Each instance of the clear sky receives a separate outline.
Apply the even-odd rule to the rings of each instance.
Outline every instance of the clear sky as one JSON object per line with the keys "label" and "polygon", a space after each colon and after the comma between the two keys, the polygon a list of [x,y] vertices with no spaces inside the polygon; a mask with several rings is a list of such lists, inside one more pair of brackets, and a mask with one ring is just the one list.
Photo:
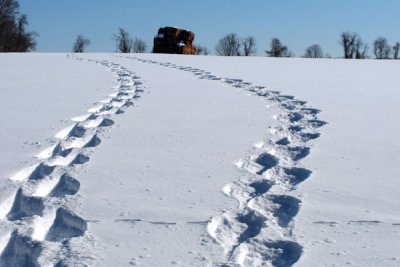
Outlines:
{"label": "clear sky", "polygon": [[386,37],[391,45],[400,39],[400,0],[209,0],[63,0],[20,0],[21,12],[28,15],[29,29],[39,32],[37,52],[69,52],[77,35],[82,34],[92,41],[87,52],[115,52],[115,44],[112,37],[119,27],[123,27],[134,37],[138,37],[146,41],[151,50],[154,35],[161,26],[175,26],[193,31],[196,35],[195,43],[207,46],[213,53],[216,42],[225,34],[235,32],[241,37],[252,35],[257,39],[257,55],[263,55],[272,37],[277,37],[293,51],[296,56],[301,56],[309,45],[316,43],[320,44],[324,51],[333,56],[342,56],[338,41],[341,31],[356,31],[371,46],[374,39],[380,36]]}

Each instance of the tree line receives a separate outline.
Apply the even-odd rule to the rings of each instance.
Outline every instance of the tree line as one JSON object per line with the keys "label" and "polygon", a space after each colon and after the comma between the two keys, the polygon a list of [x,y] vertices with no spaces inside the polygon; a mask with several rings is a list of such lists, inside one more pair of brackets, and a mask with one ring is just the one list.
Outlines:
{"label": "tree line", "polygon": [[[243,38],[238,37],[235,33],[230,33],[219,39],[215,48],[215,54],[221,56],[254,56],[256,53],[256,41],[254,37],[250,36]],[[364,59],[369,58],[368,53],[369,47],[356,32],[344,32],[340,35],[339,42],[343,51],[343,58],[348,59]],[[124,53],[142,53],[146,52],[148,46],[144,41],[138,38],[131,38],[129,33],[124,28],[119,28],[118,32],[112,37],[116,42],[117,52]],[[400,43],[396,42],[393,46],[390,46],[386,38],[380,37],[373,42],[373,53],[376,59],[399,59]],[[283,44],[279,38],[274,37],[271,40],[265,54],[270,57],[294,57],[294,53],[287,46]],[[321,46],[317,44],[313,44],[306,48],[302,57],[307,58],[331,58],[330,54],[325,54]],[[79,34],[73,47],[73,52],[79,53],[85,51],[86,46],[90,44],[90,41]],[[210,51],[207,47],[200,45],[196,45],[198,55],[209,55]]]}
{"label": "tree line", "polygon": [[[129,32],[122,28],[119,28],[117,33],[113,35],[112,39],[116,42],[117,52],[124,53],[142,53],[146,52],[147,44],[142,40],[138,38],[131,38]],[[78,35],[73,46],[72,52],[77,53],[83,53],[88,45],[90,45],[90,40],[81,35]]]}
{"label": "tree line", "polygon": [[[230,33],[221,38],[218,42],[215,48],[216,54],[222,56],[250,56],[256,54],[256,42],[254,37],[250,36],[246,38],[240,38],[234,33]],[[339,44],[341,45],[343,52],[343,58],[348,59],[365,59],[369,57],[368,54],[369,46],[362,39],[358,33],[352,32],[344,32],[340,35]],[[376,59],[399,59],[400,42],[396,42],[392,47],[388,42],[387,39],[383,37],[378,37],[373,43],[373,53]],[[287,45],[284,45],[279,38],[274,37],[271,40],[265,54],[270,57],[293,57],[294,55]],[[307,58],[330,58],[330,54],[325,54],[319,44],[313,44],[306,48],[302,57]]]}
{"label": "tree line", "polygon": [[[19,12],[19,3],[15,0],[0,0],[0,52],[26,52],[34,50],[36,46],[35,38],[39,35],[35,32],[29,31],[26,28],[28,24],[27,16]],[[254,37],[250,36],[243,38],[238,37],[235,33],[230,33],[219,39],[215,47],[215,51],[216,55],[225,56],[254,56],[256,53],[256,41]],[[369,46],[362,39],[358,33],[352,32],[343,32],[338,39],[343,51],[343,58],[348,59],[364,59],[369,58]],[[145,53],[148,47],[144,40],[137,38],[131,38],[129,33],[124,28],[119,28],[117,32],[112,37],[116,44],[116,51],[122,53]],[[373,42],[372,47],[373,54],[376,59],[399,59],[400,42],[396,42],[394,45],[390,45],[385,37],[379,37]],[[273,37],[270,42],[269,47],[265,50],[265,54],[270,57],[293,57],[294,55],[287,45],[284,45],[279,38]],[[324,53],[320,45],[314,44],[306,48],[302,57],[309,58],[317,58],[330,57],[330,55]],[[71,51],[78,53],[85,52],[86,48],[90,45],[90,40],[81,35],[77,35]],[[206,46],[196,45],[198,55],[206,55],[210,54],[210,50]]]}

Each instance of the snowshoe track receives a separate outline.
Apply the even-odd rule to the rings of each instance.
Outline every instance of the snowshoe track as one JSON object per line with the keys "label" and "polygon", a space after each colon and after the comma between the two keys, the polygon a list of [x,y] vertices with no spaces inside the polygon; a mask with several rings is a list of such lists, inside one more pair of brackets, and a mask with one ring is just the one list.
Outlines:
{"label": "snowshoe track", "polygon": [[211,237],[223,247],[225,252],[225,261],[213,265],[218,266],[290,266],[297,262],[302,255],[303,249],[292,233],[295,217],[299,211],[301,204],[300,197],[294,195],[296,186],[310,177],[312,171],[298,166],[301,160],[309,155],[311,151],[310,142],[320,137],[317,129],[328,124],[317,117],[321,110],[306,106],[307,102],[290,95],[284,95],[277,91],[268,90],[265,86],[258,86],[240,79],[220,77],[204,70],[170,63],[159,62],[135,57],[126,57],[126,58],[192,73],[199,79],[206,79],[220,82],[227,86],[240,89],[248,93],[262,98],[271,105],[279,107],[282,113],[273,117],[280,122],[279,126],[272,128],[269,132],[277,138],[273,140],[267,138],[253,148],[252,154],[245,159],[239,160],[235,165],[243,171],[243,179],[224,186],[223,192],[227,195],[236,199],[239,203],[237,209],[227,211],[220,215],[213,217],[206,227]]}
{"label": "snowshoe track", "polygon": [[[124,113],[124,109],[134,105],[134,100],[138,99],[143,91],[142,84],[137,76],[120,65],[105,61],[88,60],[102,65],[110,69],[116,77],[116,90],[106,98],[100,101],[84,115],[72,118],[73,124],[57,133],[54,140],[55,144],[41,152],[37,155],[38,163],[23,169],[10,178],[14,188],[6,199],[0,205],[0,224],[2,232],[0,236],[0,267],[17,266],[39,266],[43,264],[55,266],[71,266],[64,262],[73,254],[69,245],[73,238],[84,237],[87,229],[87,221],[72,212],[69,207],[80,187],[80,183],[71,173],[78,173],[82,166],[89,161],[94,148],[102,143],[99,135],[105,128],[113,126],[114,122],[110,117]],[[55,246],[59,250],[53,251]],[[85,60],[80,57],[76,60]],[[77,263],[80,259],[74,259]]]}

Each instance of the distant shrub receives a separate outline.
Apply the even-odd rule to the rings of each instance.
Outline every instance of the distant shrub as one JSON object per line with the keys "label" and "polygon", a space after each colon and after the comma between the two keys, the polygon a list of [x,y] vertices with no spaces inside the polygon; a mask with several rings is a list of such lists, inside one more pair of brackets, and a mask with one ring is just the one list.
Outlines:
{"label": "distant shrub", "polygon": [[374,52],[376,59],[389,59],[391,54],[391,47],[389,46],[387,41],[386,38],[380,37],[374,41]]}
{"label": "distant shrub", "polygon": [[73,48],[73,52],[78,53],[83,53],[85,50],[86,46],[90,45],[90,40],[83,37],[82,35],[78,35],[74,45]]}
{"label": "distant shrub", "polygon": [[323,58],[324,56],[323,50],[322,49],[318,44],[314,44],[307,48],[303,57],[308,58]]}
{"label": "distant shrub", "polygon": [[147,46],[146,42],[138,38],[136,38],[133,40],[132,47],[132,52],[135,53],[144,53],[146,51],[147,47]]}
{"label": "distant shrub", "polygon": [[209,55],[210,53],[209,49],[207,47],[200,45],[195,45],[197,50],[196,53],[198,55]]}
{"label": "distant shrub", "polygon": [[240,40],[235,33],[231,33],[224,36],[224,37],[219,40],[215,48],[216,54],[220,56],[240,56],[240,50],[241,44]]}
{"label": "distant shrub", "polygon": [[293,55],[292,53],[287,46],[283,45],[281,41],[277,38],[272,38],[271,42],[270,43],[270,50],[265,51],[269,57],[292,57]]}

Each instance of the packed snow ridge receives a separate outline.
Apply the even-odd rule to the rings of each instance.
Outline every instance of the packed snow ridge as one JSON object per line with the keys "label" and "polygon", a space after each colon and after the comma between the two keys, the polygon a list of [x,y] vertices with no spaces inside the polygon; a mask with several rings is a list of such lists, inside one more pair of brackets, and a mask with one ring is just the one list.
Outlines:
{"label": "packed snow ridge", "polygon": [[133,105],[134,100],[138,98],[143,91],[139,78],[122,66],[106,61],[92,61],[110,69],[116,76],[116,90],[108,97],[98,102],[96,106],[89,109],[87,114],[71,118],[73,124],[55,135],[55,144],[36,155],[40,162],[33,166],[29,166],[9,178],[13,183],[13,190],[9,190],[9,197],[0,204],[0,219],[3,225],[0,240],[0,266],[41,266],[40,261],[45,266],[68,266],[68,260],[74,256],[69,254],[69,245],[72,238],[83,238],[87,229],[87,221],[68,209],[80,188],[80,182],[74,178],[74,173],[79,172],[81,165],[89,161],[92,154],[101,141],[98,135],[103,129],[114,124],[112,116],[124,113],[125,109]]}

